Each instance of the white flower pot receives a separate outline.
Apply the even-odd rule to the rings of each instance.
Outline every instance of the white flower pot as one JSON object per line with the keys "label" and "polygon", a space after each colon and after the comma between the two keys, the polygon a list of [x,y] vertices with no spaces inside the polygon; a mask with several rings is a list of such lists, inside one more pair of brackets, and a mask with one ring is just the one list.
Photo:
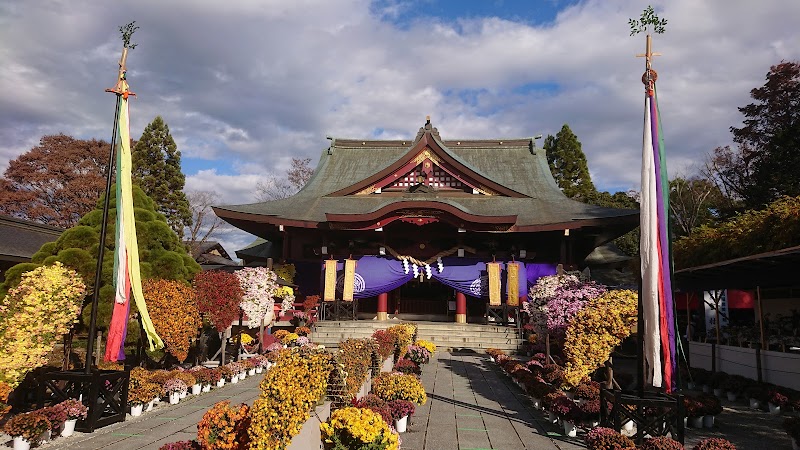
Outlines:
{"label": "white flower pot", "polygon": [[180,399],[183,399],[187,397],[188,393],[185,389],[184,391],[180,391],[179,396]]}
{"label": "white flower pot", "polygon": [[569,437],[576,437],[577,432],[577,428],[573,422],[566,420],[565,420],[561,423],[563,424],[564,434]]}
{"label": "white flower pot", "polygon": [[217,388],[222,387],[225,385],[225,379],[223,378],[221,378],[216,384]]}
{"label": "white flower pot", "polygon": [[704,415],[702,421],[703,427],[706,428],[713,428],[715,416],[713,415]]}
{"label": "white flower pot", "polygon": [[153,400],[152,400],[148,402],[146,407],[144,409],[145,413],[146,412],[152,411],[154,404]]}
{"label": "white flower pot", "polygon": [[723,393],[723,389],[719,388],[714,388],[713,390],[713,394],[717,397],[722,397]]}
{"label": "white flower pot", "polygon": [[40,434],[39,439],[39,443],[42,443],[49,442],[51,438],[52,434],[52,430],[48,429],[49,430],[46,430]]}
{"label": "white flower pot", "polygon": [[735,392],[731,392],[729,391],[727,392],[726,393],[727,399],[730,401],[734,401],[737,399],[737,395]]}
{"label": "white flower pot", "polygon": [[623,424],[622,429],[625,431],[633,431],[634,427],[634,422],[630,420]]}
{"label": "white flower pot", "polygon": [[250,369],[248,369],[248,376],[252,376],[255,375],[256,371],[255,367]]}
{"label": "white flower pot", "polygon": [[29,450],[31,446],[30,442],[20,436],[18,436],[13,438],[13,449],[16,450]]}
{"label": "white flower pot", "polygon": [[775,405],[770,402],[768,404],[769,412],[772,414],[780,414],[781,410],[781,408],[779,405]]}
{"label": "white flower pot", "polygon": [[489,356],[489,357],[491,361],[491,362],[495,362],[495,358],[493,356]]}
{"label": "white flower pot", "polygon": [[191,387],[192,391],[192,395],[196,395],[200,394],[202,388],[200,384],[195,384]]}
{"label": "white flower pot", "polygon": [[263,367],[260,366],[255,368],[255,373],[257,374],[261,374],[263,371]]}
{"label": "white flower pot", "polygon": [[556,414],[549,411],[545,411],[546,417],[547,420],[551,423],[555,423],[558,421],[558,417]]}
{"label": "white flower pot", "polygon": [[180,400],[180,394],[178,393],[170,393],[169,396],[169,403],[172,404],[178,404]]}
{"label": "white flower pot", "polygon": [[162,401],[161,400],[160,396],[158,396],[153,399],[154,405],[158,404]]}
{"label": "white flower pot", "polygon": [[64,423],[62,427],[61,436],[66,437],[71,436],[74,432],[77,419],[69,419],[64,422]]}
{"label": "white flower pot", "polygon": [[684,427],[685,428],[689,427],[688,426],[688,417],[683,417]]}
{"label": "white flower pot", "polygon": [[137,417],[141,415],[143,411],[143,404],[132,404],[130,413],[132,417]]}
{"label": "white flower pot", "polygon": [[233,375],[230,382],[233,384],[238,383],[239,380],[238,375]]}
{"label": "white flower pot", "polygon": [[407,415],[395,421],[395,427],[398,433],[402,433],[406,432],[407,428],[408,417]]}
{"label": "white flower pot", "polygon": [[206,383],[202,385],[201,393],[202,392],[210,392],[211,388],[211,384],[210,383]]}
{"label": "white flower pot", "polygon": [[688,423],[690,427],[695,428],[702,428],[703,424],[703,416],[699,416],[697,417],[689,417],[688,419]]}
{"label": "white flower pot", "polygon": [[761,408],[760,401],[754,398],[750,398],[749,400],[749,404],[750,408],[755,409],[759,409]]}

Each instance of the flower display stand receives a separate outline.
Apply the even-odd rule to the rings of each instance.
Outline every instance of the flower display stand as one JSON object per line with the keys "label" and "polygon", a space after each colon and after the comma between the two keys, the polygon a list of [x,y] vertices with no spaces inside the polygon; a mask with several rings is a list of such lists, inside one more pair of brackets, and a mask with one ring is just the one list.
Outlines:
{"label": "flower display stand", "polygon": [[53,405],[72,398],[82,398],[84,403],[88,408],[88,414],[86,419],[80,420],[76,423],[75,430],[83,432],[92,432],[96,429],[115,423],[124,421],[127,413],[128,386],[130,377],[130,368],[123,371],[107,370],[93,370],[89,375],[80,370],[51,372],[41,375],[38,380],[37,393],[37,403],[38,407]]}
{"label": "flower display stand", "polygon": [[70,436],[74,433],[77,420],[78,419],[69,419],[64,422],[64,424],[60,434],[61,434],[62,437],[66,437]]}
{"label": "flower display stand", "polygon": [[408,417],[407,415],[395,421],[395,427],[398,433],[405,433],[407,429]]}
{"label": "flower display stand", "polygon": [[[636,433],[631,437],[637,444],[641,444],[646,435],[655,436],[665,436],[670,434],[674,440],[684,443],[684,418],[683,395],[669,395],[657,392],[644,392],[642,396],[637,393],[617,390],[601,389],[600,408],[601,426],[619,430],[624,422],[631,421],[636,425]],[[645,414],[645,411],[656,411],[656,414]]]}
{"label": "flower display stand", "polygon": [[13,438],[13,450],[29,450],[31,446],[31,443],[27,440],[20,436],[17,436]]}
{"label": "flower display stand", "polygon": [[286,450],[320,450],[324,449],[321,435],[320,424],[328,420],[331,414],[331,402],[326,400],[322,405],[316,406],[309,418],[302,426],[299,433],[292,438],[291,442]]}

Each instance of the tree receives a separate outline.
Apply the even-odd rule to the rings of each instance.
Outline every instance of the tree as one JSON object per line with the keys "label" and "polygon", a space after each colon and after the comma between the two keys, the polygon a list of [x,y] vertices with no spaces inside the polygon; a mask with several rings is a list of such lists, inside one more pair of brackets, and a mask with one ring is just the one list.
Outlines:
{"label": "tree", "polygon": [[[183,244],[167,223],[165,217],[155,210],[155,203],[135,184],[133,190],[134,209],[142,279],[157,278],[182,281],[188,283],[201,268],[186,251]],[[97,203],[97,207],[88,213],[73,227],[63,232],[57,241],[44,244],[32,258],[32,262],[15,265],[6,272],[5,282],[0,285],[0,297],[20,282],[23,273],[42,265],[50,265],[58,261],[76,271],[87,284],[87,292],[92,292],[97,259],[102,212],[103,197]],[[97,324],[104,329],[110,321],[114,301],[113,278],[115,238],[113,231],[107,234],[101,281]],[[116,190],[112,189],[109,214],[109,230],[114,230],[116,217]],[[129,327],[129,340],[138,337],[138,327]],[[84,323],[88,323],[89,307],[84,307],[83,314]],[[135,303],[131,303],[132,312],[136,311]]]}
{"label": "tree", "polygon": [[673,221],[673,235],[677,237],[690,235],[697,227],[715,222],[719,216],[719,206],[724,203],[722,194],[717,187],[711,180],[695,177],[686,178],[678,177],[670,181],[670,210]]}
{"label": "tree", "polygon": [[186,242],[193,257],[198,257],[198,247],[215,236],[216,233],[226,227],[226,222],[215,215],[212,209],[213,205],[219,203],[219,194],[215,191],[189,191],[186,194],[190,207],[192,219],[191,224],[186,230],[187,236]]}
{"label": "tree", "polygon": [[311,158],[300,159],[296,158],[292,158],[290,168],[287,172],[287,178],[290,184],[298,190],[302,189],[314,173],[314,169],[310,167]]}
{"label": "tree", "polygon": [[800,180],[796,175],[800,160],[800,62],[783,62],[770,68],[764,86],[751,90],[751,98],[756,101],[738,109],[745,117],[742,128],[730,127],[735,141],[743,147],[741,159],[752,164],[752,176],[751,183],[745,186],[743,200],[747,208],[760,208],[783,195],[795,196],[800,194]]}
{"label": "tree", "polygon": [[167,125],[159,115],[145,129],[140,139],[136,144],[132,153],[133,173],[133,182],[141,187],[147,195],[156,202],[158,211],[165,215],[171,228],[182,238],[185,226],[190,226],[192,218],[189,203],[183,190],[185,182],[185,176],[181,170],[181,154],[170,133]]}
{"label": "tree", "polygon": [[572,131],[565,123],[555,137],[548,135],[544,143],[544,148],[546,152],[549,167],[558,185],[566,196],[572,198],[587,198],[596,190],[591,180],[586,159],[576,135]]}
{"label": "tree", "polygon": [[[622,192],[620,191],[613,194],[606,192],[594,191],[587,196],[583,201],[590,204],[610,208],[639,209],[639,193],[635,191]],[[617,238],[613,242],[626,254],[630,256],[636,256],[639,254],[640,232],[638,225],[636,228]]]}
{"label": "tree", "polygon": [[109,151],[109,143],[98,140],[79,140],[63,134],[43,136],[38,145],[10,162],[0,182],[0,213],[57,227],[68,228],[76,224],[81,217],[94,208],[98,195],[104,189]]}
{"label": "tree", "polygon": [[255,196],[257,200],[263,202],[287,198],[294,194],[296,191],[290,183],[290,182],[285,179],[280,178],[274,175],[269,175],[265,181],[259,181],[256,185],[256,191]]}

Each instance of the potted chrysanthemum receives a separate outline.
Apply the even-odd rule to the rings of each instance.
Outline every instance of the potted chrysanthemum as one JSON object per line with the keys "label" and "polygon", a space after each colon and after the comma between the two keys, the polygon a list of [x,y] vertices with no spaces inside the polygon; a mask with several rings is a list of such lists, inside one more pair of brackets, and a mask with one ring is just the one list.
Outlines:
{"label": "potted chrysanthemum", "polygon": [[13,438],[13,446],[14,450],[28,450],[32,444],[38,443],[40,438],[43,433],[51,428],[51,423],[42,413],[33,411],[28,413],[18,414],[7,421],[3,428],[4,432]]}
{"label": "potted chrysanthemum", "polygon": [[171,378],[165,382],[163,388],[164,392],[168,395],[170,404],[175,404],[179,403],[180,397],[180,393],[186,391],[188,388],[186,384],[182,380],[175,378]]}
{"label": "potted chrysanthemum", "polygon": [[388,402],[388,406],[391,411],[391,415],[394,422],[394,426],[398,433],[403,433],[407,430],[408,419],[415,411],[415,407],[413,403],[406,400],[399,399]]}
{"label": "potted chrysanthemum", "polygon": [[78,419],[83,420],[87,418],[88,414],[88,408],[80,400],[74,399],[69,399],[55,405],[64,411],[66,418],[63,428],[61,432],[61,436],[71,436],[74,432],[75,426]]}

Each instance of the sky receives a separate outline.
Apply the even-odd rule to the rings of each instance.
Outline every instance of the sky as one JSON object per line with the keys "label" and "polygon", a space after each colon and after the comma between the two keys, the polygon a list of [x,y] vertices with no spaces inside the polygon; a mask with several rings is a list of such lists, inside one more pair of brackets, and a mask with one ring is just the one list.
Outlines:
{"label": "sky", "polygon": [[[800,60],[800,2],[787,0],[584,0],[372,0],[233,0],[229,1],[183,0],[92,1],[84,0],[3,0],[0,4],[0,172],[13,159],[34,147],[43,135],[63,133],[80,138],[111,139],[115,99],[103,89],[113,86],[122,45],[117,28],[135,19],[138,29],[131,40],[138,46],[128,54],[128,80],[137,97],[131,103],[131,135],[137,137],[156,115],[164,117],[181,152],[187,190],[215,190],[224,204],[254,203],[255,185],[273,174],[283,176],[292,158],[311,158],[313,167],[327,144],[326,135],[342,138],[411,139],[428,115],[444,139],[507,138],[554,134],[567,122],[582,144],[594,183],[602,190],[639,190],[644,90],[641,81],[645,36],[630,36],[628,22],[651,3],[668,22],[665,34],[653,36],[659,98],[670,176],[693,174],[715,147],[732,144],[729,127],[741,125],[742,117],[737,108],[750,103],[749,90],[763,85],[769,67],[783,60]],[[247,244],[253,236],[230,231],[219,238],[229,253]]]}

